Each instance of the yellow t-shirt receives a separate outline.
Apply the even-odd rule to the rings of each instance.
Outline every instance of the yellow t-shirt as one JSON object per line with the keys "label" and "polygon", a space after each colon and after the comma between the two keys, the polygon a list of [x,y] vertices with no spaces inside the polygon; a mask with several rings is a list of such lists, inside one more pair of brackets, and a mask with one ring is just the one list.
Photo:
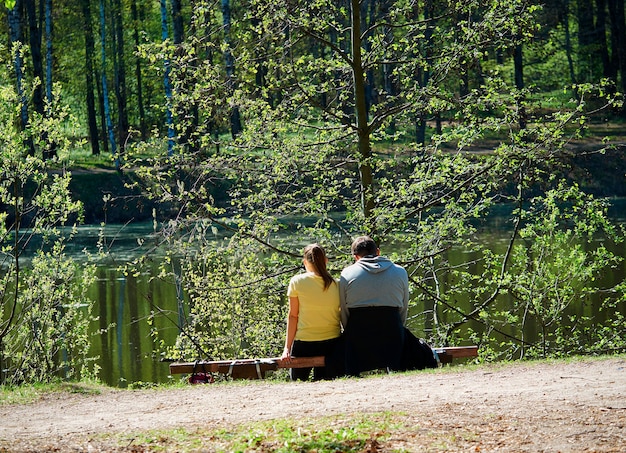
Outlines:
{"label": "yellow t-shirt", "polygon": [[340,304],[338,283],[334,281],[325,291],[322,277],[309,272],[292,276],[287,293],[288,297],[298,297],[299,301],[298,324],[295,339],[303,341],[322,341],[338,337],[340,333]]}

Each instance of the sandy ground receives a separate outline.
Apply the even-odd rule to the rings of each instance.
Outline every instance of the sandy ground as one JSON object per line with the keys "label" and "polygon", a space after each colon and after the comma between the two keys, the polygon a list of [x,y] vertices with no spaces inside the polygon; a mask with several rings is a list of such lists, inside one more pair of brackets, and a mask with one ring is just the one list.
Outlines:
{"label": "sandy ground", "polygon": [[[270,419],[310,419],[323,416],[360,413],[396,412],[409,427],[370,447],[368,451],[495,451],[520,452],[626,452],[626,358],[620,357],[564,362],[539,362],[484,366],[477,369],[459,368],[310,383],[256,381],[200,385],[168,390],[108,390],[96,395],[63,393],[51,394],[32,404],[0,406],[0,452],[43,451],[143,451],[141,447],[130,447],[135,432],[184,426],[192,431],[194,427],[217,428]],[[101,433],[128,434],[129,447],[106,445],[111,439]]]}

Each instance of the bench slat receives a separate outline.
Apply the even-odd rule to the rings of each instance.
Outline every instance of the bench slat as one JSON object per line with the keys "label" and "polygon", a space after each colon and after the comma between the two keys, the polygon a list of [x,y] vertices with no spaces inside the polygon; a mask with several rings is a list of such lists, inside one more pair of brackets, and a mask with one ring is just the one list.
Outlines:
{"label": "bench slat", "polygon": [[443,364],[451,363],[455,359],[477,357],[478,355],[478,346],[472,345],[474,346],[447,347],[437,348],[432,349],[438,354],[440,362]]}
{"label": "bench slat", "polygon": [[[232,375],[236,374],[235,370],[246,368],[252,370],[254,374],[260,375],[264,375],[265,371],[281,368],[292,368],[315,367],[324,366],[325,360],[323,356],[318,356],[314,357],[294,357],[289,360],[284,360],[278,357],[261,359],[242,359],[211,361],[185,362],[175,362],[170,364],[170,374],[188,374],[202,372],[215,372]],[[454,358],[469,358],[478,356],[478,346],[461,346],[459,347],[450,347],[432,348],[438,355],[441,363],[451,363]]]}

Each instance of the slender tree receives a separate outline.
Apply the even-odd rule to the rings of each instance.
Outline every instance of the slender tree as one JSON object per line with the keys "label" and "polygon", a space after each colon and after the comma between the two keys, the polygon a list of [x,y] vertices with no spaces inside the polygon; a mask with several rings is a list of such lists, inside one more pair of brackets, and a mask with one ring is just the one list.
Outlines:
{"label": "slender tree", "polygon": [[44,0],[45,22],[46,50],[46,75],[45,79],[46,97],[48,104],[51,105],[53,101],[52,89],[53,83],[53,49],[52,4],[52,0]]}
{"label": "slender tree", "polygon": [[608,4],[609,8],[611,25],[612,49],[611,57],[614,65],[621,80],[622,91],[626,89],[626,29],[624,0],[608,0]]}
{"label": "slender tree", "polygon": [[[224,35],[225,48],[224,53],[227,87],[231,93],[235,88],[235,65],[231,47],[231,37],[230,33],[232,17],[231,16],[231,7],[230,0],[221,0],[222,13],[223,17]],[[231,135],[234,137],[238,136],[242,130],[242,126],[240,113],[238,105],[232,105],[230,120]]]}
{"label": "slender tree", "polygon": [[564,9],[563,13],[561,17],[565,35],[565,45],[564,43],[566,58],[567,58],[570,80],[571,84],[576,84],[577,80],[575,67],[573,55],[574,54],[572,40],[572,36],[570,24],[570,0],[564,0]]}
{"label": "slender tree", "polygon": [[32,95],[33,108],[39,114],[44,115],[44,97],[45,81],[42,48],[42,33],[37,15],[35,0],[24,0],[24,4],[27,12],[29,36],[29,45],[31,56],[33,71],[33,75],[39,82],[34,87]]}
{"label": "slender tree", "polygon": [[107,137],[111,148],[111,153],[115,162],[116,169],[120,169],[120,161],[117,150],[109,100],[109,92],[107,82],[107,78],[106,37],[106,25],[105,4],[105,0],[100,0],[100,24],[101,46],[101,78],[102,100],[104,115],[105,137]]}
{"label": "slender tree", "polygon": [[131,0],[130,4],[131,10],[131,14],[133,26],[132,26],[135,55],[134,62],[134,70],[137,88],[137,106],[139,114],[139,128],[141,138],[144,142],[147,138],[147,128],[145,108],[144,104],[143,83],[142,66],[141,59],[139,55],[140,37],[140,28],[143,22],[141,17],[140,17],[138,5],[136,0]]}
{"label": "slender tree", "polygon": [[519,111],[519,126],[521,129],[525,129],[527,125],[527,116],[525,104],[525,96],[523,92],[525,87],[523,69],[524,62],[523,61],[523,46],[520,44],[515,46],[514,51],[514,70],[515,86],[518,91],[517,98],[517,107]]}
{"label": "slender tree", "polygon": [[596,12],[595,33],[595,41],[597,44],[603,69],[602,73],[603,77],[615,79],[615,74],[612,69],[608,51],[607,38],[607,26],[608,22],[607,15],[607,0],[595,0]]}
{"label": "slender tree", "polygon": [[[22,130],[26,129],[29,122],[28,101],[27,92],[25,88],[24,62],[23,59],[23,40],[22,21],[24,5],[23,0],[16,0],[8,13],[9,31],[11,45],[11,49],[13,56],[13,64],[15,72],[16,84],[17,91],[20,104],[20,125]],[[26,140],[28,144],[28,151],[30,155],[35,155],[35,147],[31,138],[27,136]]]}
{"label": "slender tree", "polygon": [[86,94],[85,98],[86,102],[87,117],[87,121],[92,154],[95,155],[100,155],[100,145],[96,113],[96,107],[94,93],[95,88],[94,83],[94,69],[95,47],[91,8],[91,4],[90,0],[81,0],[81,7],[83,22],[83,31],[85,47],[84,55],[85,59],[84,72],[86,84]]}
{"label": "slender tree", "polygon": [[578,40],[578,53],[577,57],[579,70],[578,79],[582,82],[589,82],[597,79],[595,72],[600,67],[598,58],[599,54],[596,46],[594,18],[594,10],[592,0],[577,0],[576,10],[578,30],[577,36]]}
{"label": "slender tree", "polygon": [[[166,122],[168,142],[168,155],[172,155],[174,150],[174,145],[175,131],[173,122],[172,103],[172,89],[170,77],[171,65],[169,56],[166,56],[164,60],[164,71],[163,82],[165,91],[166,109]],[[169,39],[169,25],[168,27],[166,0],[160,0],[161,24],[161,35],[162,41],[166,46]]]}
{"label": "slender tree", "polygon": [[[425,0],[423,15],[424,19],[428,24],[424,33],[423,48],[422,52],[424,56],[422,64],[416,69],[414,77],[417,79],[417,83],[424,87],[428,87],[430,80],[430,65],[433,55],[433,29],[435,25],[434,20],[435,11],[434,0]],[[426,140],[426,113],[422,110],[417,113],[416,130],[416,141],[420,144],[425,144]],[[411,17],[415,20],[419,17],[419,12],[416,5]]]}
{"label": "slender tree", "polygon": [[112,0],[112,13],[111,17],[113,26],[113,32],[115,48],[115,82],[114,84],[117,103],[117,118],[118,140],[120,149],[120,153],[123,153],[127,142],[129,131],[128,109],[127,104],[126,69],[125,47],[123,13],[123,6],[121,0]]}
{"label": "slender tree", "polygon": [[175,50],[176,72],[179,74],[177,84],[177,89],[182,93],[186,93],[187,102],[179,104],[176,114],[177,118],[176,123],[178,131],[178,143],[184,147],[188,152],[196,152],[198,148],[197,138],[199,125],[199,116],[198,107],[192,96],[187,95],[193,91],[194,79],[194,72],[185,69],[190,65],[195,66],[199,63],[195,52],[190,50],[194,48],[193,44],[183,45],[185,32],[181,0],[171,0],[173,40]]}
{"label": "slender tree", "polygon": [[171,0],[172,19],[173,31],[173,41],[175,45],[179,45],[182,43],[184,36],[184,20],[182,10],[182,4],[180,0]]}

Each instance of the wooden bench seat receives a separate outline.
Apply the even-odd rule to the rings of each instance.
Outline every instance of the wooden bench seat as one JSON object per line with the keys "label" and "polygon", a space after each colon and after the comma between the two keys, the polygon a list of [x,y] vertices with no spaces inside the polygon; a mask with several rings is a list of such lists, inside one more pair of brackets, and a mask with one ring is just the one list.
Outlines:
{"label": "wooden bench seat", "polygon": [[[170,364],[170,374],[215,373],[220,373],[235,379],[263,379],[267,371],[283,368],[299,368],[324,366],[325,360],[323,356],[315,357],[296,357],[286,360],[280,358],[248,359],[242,359],[211,361],[183,362],[175,362]],[[458,347],[450,347],[432,348],[438,355],[440,363],[445,364],[451,363],[456,358],[469,358],[478,356],[478,346],[460,346]]]}

